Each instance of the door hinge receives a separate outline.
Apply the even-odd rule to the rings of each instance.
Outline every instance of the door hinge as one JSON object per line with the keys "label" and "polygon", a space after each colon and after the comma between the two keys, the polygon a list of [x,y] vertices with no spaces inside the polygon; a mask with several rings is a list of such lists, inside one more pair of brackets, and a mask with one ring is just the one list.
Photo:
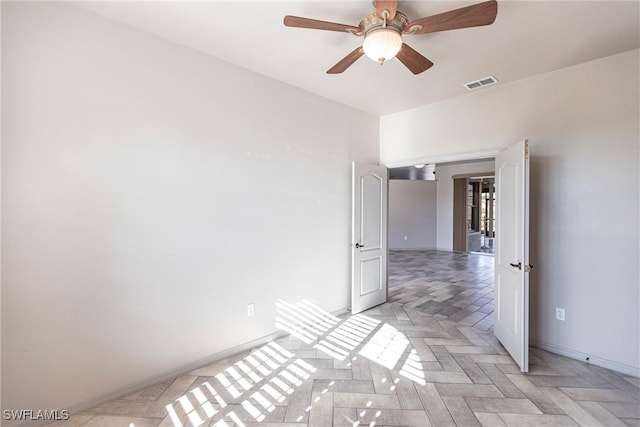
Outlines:
{"label": "door hinge", "polygon": [[525,141],[525,159],[529,159],[529,145],[528,141]]}

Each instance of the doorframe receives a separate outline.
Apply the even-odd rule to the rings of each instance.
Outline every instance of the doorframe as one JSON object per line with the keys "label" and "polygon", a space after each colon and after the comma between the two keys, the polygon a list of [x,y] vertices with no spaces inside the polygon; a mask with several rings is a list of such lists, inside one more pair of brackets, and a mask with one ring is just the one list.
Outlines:
{"label": "doorframe", "polygon": [[392,168],[412,166],[418,164],[433,164],[466,161],[479,161],[491,159],[495,159],[495,156],[506,147],[495,147],[490,149],[458,153],[447,153],[439,155],[409,159],[397,161],[392,161],[382,164],[384,166],[388,168]]}
{"label": "doorframe", "polygon": [[[484,150],[472,151],[467,152],[449,153],[438,155],[395,161],[386,162],[381,164],[389,169],[392,168],[413,166],[417,164],[433,164],[459,162],[478,162],[482,161],[495,160],[496,155],[506,147],[495,147]],[[495,175],[495,169],[490,172],[482,172],[470,174],[469,173],[452,175],[452,178],[466,178],[485,175]],[[454,217],[453,230],[456,229],[455,209],[453,213]],[[455,252],[455,237],[452,246],[452,251]],[[465,240],[465,253],[467,253],[467,245]],[[466,208],[464,215],[466,219]],[[455,199],[454,201],[454,210],[455,208]],[[466,222],[464,225],[466,231]]]}

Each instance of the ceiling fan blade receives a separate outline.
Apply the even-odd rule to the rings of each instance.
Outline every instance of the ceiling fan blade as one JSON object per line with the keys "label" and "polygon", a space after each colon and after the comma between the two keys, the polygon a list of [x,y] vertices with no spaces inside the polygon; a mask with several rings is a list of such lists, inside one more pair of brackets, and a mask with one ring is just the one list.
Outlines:
{"label": "ceiling fan blade", "polygon": [[416,51],[407,45],[408,44],[403,43],[400,50],[396,56],[399,61],[403,64],[414,74],[418,74],[423,72],[430,68],[433,64],[432,62]]}
{"label": "ceiling fan blade", "polygon": [[327,74],[338,74],[343,72],[349,67],[364,54],[362,47],[358,47],[346,56],[331,68],[327,72]]}
{"label": "ceiling fan blade", "polygon": [[[497,1],[491,0],[485,2],[457,9],[447,12],[415,20],[407,24],[405,28],[405,34],[422,34],[457,29],[479,26],[489,25],[493,23],[497,15]],[[418,28],[413,32],[412,28]]]}
{"label": "ceiling fan blade", "polygon": [[380,0],[375,0],[376,11],[377,15],[384,20],[384,10],[388,10],[389,16],[387,16],[387,20],[392,20],[395,16],[397,10],[397,6],[398,0],[390,0],[386,1]]}
{"label": "ceiling fan blade", "polygon": [[360,33],[361,31],[360,27],[318,20],[317,20],[289,15],[284,17],[284,25],[290,27],[314,29],[333,31],[343,32]]}

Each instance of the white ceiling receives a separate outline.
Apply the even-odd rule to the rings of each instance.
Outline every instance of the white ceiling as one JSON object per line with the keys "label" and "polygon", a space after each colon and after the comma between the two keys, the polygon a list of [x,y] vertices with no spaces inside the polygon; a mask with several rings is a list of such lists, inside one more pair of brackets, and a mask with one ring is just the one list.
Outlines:
{"label": "white ceiling", "polygon": [[[150,2],[141,1],[73,2],[78,6],[164,38],[193,48],[223,60],[376,115],[385,115],[468,93],[462,84],[493,74],[502,84],[640,47],[640,3],[636,1],[499,1],[497,20],[490,26],[405,37],[405,42],[436,64],[424,73],[414,76],[396,58],[381,66],[363,57],[341,75],[327,75],[327,70],[362,42],[362,38],[344,33],[284,27],[282,20],[288,14],[353,25],[374,10],[371,1],[271,1],[180,1]],[[411,20],[476,3],[472,1],[400,1],[399,8]]]}

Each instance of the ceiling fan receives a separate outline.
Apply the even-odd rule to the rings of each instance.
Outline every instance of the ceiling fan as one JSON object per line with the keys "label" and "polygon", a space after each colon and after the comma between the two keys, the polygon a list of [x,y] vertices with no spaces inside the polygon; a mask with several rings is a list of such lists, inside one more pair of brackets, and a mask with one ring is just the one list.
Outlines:
{"label": "ceiling fan", "polygon": [[342,73],[357,60],[364,55],[381,64],[396,56],[413,74],[418,74],[430,68],[434,63],[401,41],[403,36],[416,35],[492,24],[497,16],[497,1],[492,0],[427,17],[409,21],[406,15],[397,10],[398,0],[374,0],[376,11],[363,18],[358,26],[348,25],[288,15],[284,19],[284,25],[290,27],[306,28],[350,33],[357,36],[364,36],[364,41],[361,47],[355,49],[327,71],[328,75]]}

